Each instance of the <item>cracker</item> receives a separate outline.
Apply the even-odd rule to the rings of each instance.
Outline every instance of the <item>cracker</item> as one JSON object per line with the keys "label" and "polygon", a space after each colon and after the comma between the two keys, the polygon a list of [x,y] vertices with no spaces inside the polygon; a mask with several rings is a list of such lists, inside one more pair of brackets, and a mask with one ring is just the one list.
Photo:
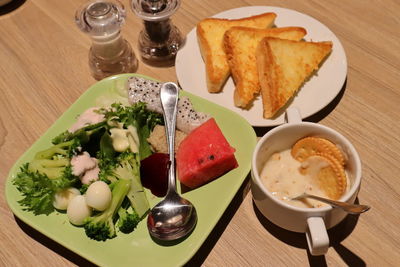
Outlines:
{"label": "cracker", "polygon": [[294,158],[299,161],[302,162],[307,158],[312,155],[325,154],[329,155],[333,157],[339,162],[341,166],[345,166],[345,158],[341,151],[335,144],[328,140],[323,138],[317,137],[306,137],[297,141],[292,148],[291,153]]}
{"label": "cracker", "polygon": [[[334,157],[328,154],[321,153],[316,155],[313,155],[307,158],[307,161],[312,161],[312,165],[316,171],[313,176],[313,179],[316,179],[316,184],[317,182],[319,188],[324,191],[329,198],[335,200],[339,199],[346,191],[347,181],[345,171],[343,165]],[[311,165],[307,167],[302,172],[307,172]]]}

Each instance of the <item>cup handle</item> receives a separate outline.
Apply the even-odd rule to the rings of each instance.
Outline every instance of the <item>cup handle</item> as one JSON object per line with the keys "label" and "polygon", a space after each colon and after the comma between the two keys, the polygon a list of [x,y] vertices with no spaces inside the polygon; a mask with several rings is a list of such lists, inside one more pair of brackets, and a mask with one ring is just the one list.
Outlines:
{"label": "cup handle", "polygon": [[326,253],[329,247],[329,239],[325,225],[324,221],[323,221],[322,217],[311,217],[307,219],[308,228],[306,233],[306,237],[310,254],[314,256],[323,255]]}
{"label": "cup handle", "polygon": [[293,108],[288,108],[285,115],[287,123],[297,123],[302,121],[301,115],[299,109],[295,107],[291,107]]}

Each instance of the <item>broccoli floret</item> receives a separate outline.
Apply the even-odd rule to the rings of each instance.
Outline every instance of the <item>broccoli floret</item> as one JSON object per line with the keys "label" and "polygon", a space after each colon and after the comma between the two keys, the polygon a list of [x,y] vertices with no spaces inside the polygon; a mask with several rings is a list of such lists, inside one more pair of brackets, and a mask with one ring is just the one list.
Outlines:
{"label": "broccoli floret", "polygon": [[115,161],[114,162],[113,167],[109,165],[110,169],[108,170],[108,174],[107,178],[110,182],[114,182],[117,180],[122,179],[126,179],[130,180],[132,179],[134,175],[138,174],[139,170],[139,163],[137,158],[137,154],[126,151],[117,156]]}
{"label": "broccoli floret", "polygon": [[47,215],[54,211],[53,202],[54,194],[58,191],[74,185],[79,179],[73,175],[70,163],[72,157],[79,147],[79,141],[75,139],[55,145],[46,150],[40,151],[35,155],[32,161],[23,165],[13,181],[14,184],[21,193],[23,197],[19,202],[25,210],[32,211],[35,215],[42,214],[46,214]]}
{"label": "broccoli floret", "polygon": [[122,179],[117,181],[113,184],[112,195],[112,199],[110,204],[108,208],[102,212],[94,216],[85,219],[84,226],[85,232],[88,237],[98,241],[104,241],[111,238],[115,237],[116,233],[115,226],[114,222],[115,222],[119,209],[130,188],[130,181]]}
{"label": "broccoli floret", "polygon": [[130,233],[135,230],[138,224],[141,220],[138,214],[133,210],[130,212],[125,208],[121,206],[118,211],[119,218],[117,224],[117,225],[120,231],[126,234]]}
{"label": "broccoli floret", "polygon": [[101,171],[99,175],[101,180],[106,181],[113,183],[114,182],[122,179],[129,180],[131,184],[129,192],[127,196],[131,204],[131,205],[141,219],[145,215],[150,207],[143,187],[141,183],[140,176],[140,163],[139,154],[130,152],[127,151],[120,154],[115,160],[114,164],[109,164],[109,160],[106,167],[102,160],[100,160],[100,167]]}

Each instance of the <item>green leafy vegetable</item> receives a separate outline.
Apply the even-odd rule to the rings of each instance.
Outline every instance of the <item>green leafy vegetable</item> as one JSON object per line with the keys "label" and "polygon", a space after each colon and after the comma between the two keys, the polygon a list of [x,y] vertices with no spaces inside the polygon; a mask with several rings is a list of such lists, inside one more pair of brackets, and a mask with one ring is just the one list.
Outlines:
{"label": "green leafy vegetable", "polygon": [[112,109],[104,114],[107,120],[111,122],[118,123],[122,123],[125,129],[130,125],[134,126],[137,130],[140,142],[139,153],[140,159],[143,159],[147,157],[152,154],[151,148],[147,141],[152,129],[158,124],[163,124],[163,119],[162,115],[148,110],[146,108],[146,104],[140,102],[132,106],[124,106],[117,103],[112,105]]}
{"label": "green leafy vegetable", "polygon": [[71,158],[78,148],[80,144],[77,139],[73,139],[73,140],[55,145],[45,150],[37,152],[32,161],[23,165],[13,181],[14,184],[21,193],[23,197],[19,202],[24,209],[24,210],[31,211],[36,215],[43,214],[47,215],[54,211],[54,208],[52,204],[54,196],[56,192],[71,186],[78,182],[78,178],[72,174],[72,169],[70,163]]}

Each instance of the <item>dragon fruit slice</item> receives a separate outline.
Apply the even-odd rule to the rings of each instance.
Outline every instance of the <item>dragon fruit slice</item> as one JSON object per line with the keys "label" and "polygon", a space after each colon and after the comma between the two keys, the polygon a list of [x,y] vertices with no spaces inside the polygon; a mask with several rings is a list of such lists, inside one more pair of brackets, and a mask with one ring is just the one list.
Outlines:
{"label": "dragon fruit slice", "polygon": [[[147,108],[152,111],[159,113],[162,113],[162,109],[160,99],[160,90],[162,83],[154,81],[139,77],[130,77],[127,82],[128,90],[128,97],[129,103],[133,104],[139,102],[143,102],[147,104]],[[195,111],[188,97],[184,96],[184,97],[179,98],[178,102],[177,125],[177,129],[183,132],[188,133],[199,126],[210,118],[209,115],[204,113]]]}

